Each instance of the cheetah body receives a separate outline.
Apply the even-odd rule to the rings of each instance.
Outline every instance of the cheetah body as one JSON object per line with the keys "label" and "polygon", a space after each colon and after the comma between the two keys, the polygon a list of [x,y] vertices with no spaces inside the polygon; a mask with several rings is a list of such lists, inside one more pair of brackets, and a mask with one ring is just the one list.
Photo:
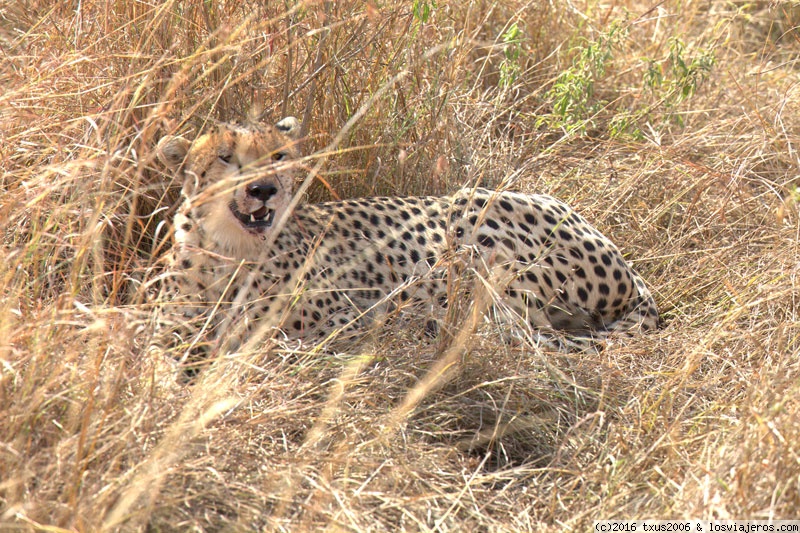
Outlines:
{"label": "cheetah body", "polygon": [[224,125],[190,143],[180,138],[164,139],[159,147],[162,159],[183,174],[185,202],[176,216],[173,254],[165,278],[162,319],[172,343],[194,347],[226,337],[228,350],[236,350],[262,327],[277,327],[289,338],[318,341],[334,333],[359,331],[366,319],[402,303],[446,303],[455,263],[460,276],[467,275],[489,281],[502,303],[505,314],[535,330],[561,330],[584,336],[602,337],[610,331],[632,332],[654,328],[659,320],[655,303],[641,278],[628,265],[615,245],[566,204],[550,196],[467,188],[447,197],[380,197],[287,207],[293,191],[293,164],[297,154],[290,135],[297,123],[287,118],[275,127]]}

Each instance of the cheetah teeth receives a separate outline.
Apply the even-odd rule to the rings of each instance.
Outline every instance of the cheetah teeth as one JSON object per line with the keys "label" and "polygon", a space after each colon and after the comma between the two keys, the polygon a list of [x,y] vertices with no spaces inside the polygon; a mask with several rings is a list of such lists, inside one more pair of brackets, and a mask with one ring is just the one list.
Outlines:
{"label": "cheetah teeth", "polygon": [[236,207],[235,203],[231,203],[230,209],[235,218],[239,221],[246,230],[254,232],[261,232],[270,227],[274,221],[275,211],[264,206],[251,213],[241,213]]}

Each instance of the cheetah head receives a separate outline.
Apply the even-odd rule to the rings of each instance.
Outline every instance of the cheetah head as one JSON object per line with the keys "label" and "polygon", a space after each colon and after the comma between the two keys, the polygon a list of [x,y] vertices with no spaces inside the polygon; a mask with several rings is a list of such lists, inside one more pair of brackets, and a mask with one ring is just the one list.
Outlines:
{"label": "cheetah head", "polygon": [[299,133],[299,122],[293,117],[286,117],[274,126],[261,124],[244,126],[223,123],[192,141],[178,136],[166,136],[159,141],[156,154],[165,165],[178,173],[183,179],[182,191],[192,216],[214,240],[232,250],[254,244],[270,231],[272,225],[289,205],[295,180],[293,163],[299,154],[295,142]]}

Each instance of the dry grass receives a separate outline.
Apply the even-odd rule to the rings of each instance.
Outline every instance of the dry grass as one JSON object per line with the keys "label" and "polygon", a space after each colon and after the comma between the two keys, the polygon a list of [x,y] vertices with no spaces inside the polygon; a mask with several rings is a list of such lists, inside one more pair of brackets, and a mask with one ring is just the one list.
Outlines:
{"label": "dry grass", "polygon": [[[800,332],[798,312],[800,94],[796,83],[800,12],[789,3],[672,2],[644,11],[637,2],[419,2],[380,7],[378,2],[313,2],[266,8],[234,2],[13,2],[0,4],[0,156],[2,163],[0,210],[0,529],[33,531],[174,530],[492,531],[585,530],[598,518],[800,518]],[[665,329],[642,338],[615,341],[600,354],[563,355],[499,344],[492,327],[433,343],[419,340],[419,329],[388,326],[345,354],[264,352],[251,367],[229,360],[186,389],[165,384],[153,361],[144,360],[136,326],[145,313],[141,283],[155,263],[177,187],[154,163],[154,142],[165,132],[195,130],[208,120],[293,114],[304,119],[307,153],[328,145],[359,109],[364,115],[325,159],[324,172],[310,197],[444,193],[474,183],[556,194],[570,202],[621,246],[653,290],[666,320]],[[674,37],[684,42],[683,64],[713,52],[711,70],[678,80],[668,60]],[[646,84],[647,57],[666,80]],[[563,94],[572,94],[570,113],[555,114]],[[598,63],[583,52],[611,52]],[[576,93],[557,92],[558,83],[577,86]],[[428,20],[413,6],[431,6]]]}

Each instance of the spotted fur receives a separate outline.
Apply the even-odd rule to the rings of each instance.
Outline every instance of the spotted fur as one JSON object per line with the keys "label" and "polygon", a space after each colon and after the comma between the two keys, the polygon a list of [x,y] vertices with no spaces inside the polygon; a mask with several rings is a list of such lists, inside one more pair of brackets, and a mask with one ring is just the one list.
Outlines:
{"label": "spotted fur", "polygon": [[160,158],[183,177],[184,202],[174,220],[174,244],[161,295],[160,338],[191,361],[206,358],[208,347],[235,352],[262,327],[280,327],[279,335],[314,342],[335,333],[352,333],[363,329],[364,320],[400,302],[446,302],[449,267],[456,261],[467,271],[491,279],[502,298],[503,314],[537,331],[561,330],[577,337],[604,338],[610,332],[634,333],[658,326],[657,306],[642,280],[625,261],[617,247],[566,204],[550,196],[467,188],[445,197],[377,197],[297,206],[286,218],[283,229],[276,228],[291,202],[298,154],[293,136],[299,127],[291,116],[274,126],[224,124],[190,142],[180,137],[166,137],[159,145]]}

